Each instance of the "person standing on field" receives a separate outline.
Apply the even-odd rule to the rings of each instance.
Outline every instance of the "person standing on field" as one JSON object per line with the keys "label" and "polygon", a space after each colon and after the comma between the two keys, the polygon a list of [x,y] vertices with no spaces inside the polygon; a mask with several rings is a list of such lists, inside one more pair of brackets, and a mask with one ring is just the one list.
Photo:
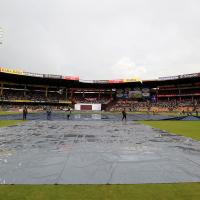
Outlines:
{"label": "person standing on field", "polygon": [[67,120],[71,119],[70,118],[71,113],[71,109],[69,107],[66,111],[67,116]]}
{"label": "person standing on field", "polygon": [[126,122],[126,112],[125,107],[122,112],[122,121],[125,120]]}
{"label": "person standing on field", "polygon": [[47,114],[47,120],[51,120],[51,117],[52,111],[50,106],[46,108],[48,109],[46,110]]}
{"label": "person standing on field", "polygon": [[26,105],[25,107],[24,105],[23,110],[23,120],[26,120],[28,112]]}

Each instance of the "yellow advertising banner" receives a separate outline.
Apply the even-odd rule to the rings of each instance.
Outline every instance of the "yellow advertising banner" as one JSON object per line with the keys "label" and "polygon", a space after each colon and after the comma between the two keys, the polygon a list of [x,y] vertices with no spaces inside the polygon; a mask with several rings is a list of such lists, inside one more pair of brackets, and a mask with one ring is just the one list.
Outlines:
{"label": "yellow advertising banner", "polygon": [[35,101],[27,100],[3,100],[5,99],[1,100],[1,101],[6,102],[12,102],[25,103],[33,102]]}
{"label": "yellow advertising banner", "polygon": [[67,101],[59,100],[59,103],[62,104],[71,104],[72,102],[71,101]]}
{"label": "yellow advertising banner", "polygon": [[142,80],[138,78],[133,78],[131,79],[125,79],[122,81],[127,82],[142,82]]}
{"label": "yellow advertising banner", "polygon": [[23,75],[23,71],[21,70],[15,70],[2,67],[0,67],[0,72],[12,74]]}

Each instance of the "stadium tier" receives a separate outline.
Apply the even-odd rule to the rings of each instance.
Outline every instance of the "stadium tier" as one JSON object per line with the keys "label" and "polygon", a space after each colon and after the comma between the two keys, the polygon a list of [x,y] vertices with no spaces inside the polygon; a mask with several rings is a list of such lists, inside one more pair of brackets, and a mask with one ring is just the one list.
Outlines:
{"label": "stadium tier", "polygon": [[17,107],[25,105],[36,106],[44,106],[48,105],[61,107],[70,105],[79,110],[102,110],[117,111],[122,108],[126,108],[131,111],[181,111],[192,111],[199,110],[200,94],[200,73],[180,75],[179,76],[163,77],[153,80],[126,79],[112,80],[95,80],[85,81],[78,78],[80,77],[33,73],[25,72],[18,70],[13,70],[1,67],[0,70],[0,99],[1,107],[11,106],[13,107]]}

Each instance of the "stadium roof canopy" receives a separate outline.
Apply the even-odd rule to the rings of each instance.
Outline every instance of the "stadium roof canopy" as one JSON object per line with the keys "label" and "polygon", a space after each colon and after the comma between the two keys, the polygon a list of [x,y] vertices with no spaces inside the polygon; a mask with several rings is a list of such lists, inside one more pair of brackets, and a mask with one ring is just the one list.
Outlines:
{"label": "stadium roof canopy", "polygon": [[20,84],[32,84],[45,85],[62,87],[85,88],[90,88],[88,87],[97,88],[117,88],[134,87],[143,85],[145,87],[155,87],[164,85],[169,84],[169,85],[173,84],[177,84],[194,83],[200,81],[200,73],[187,74],[175,76],[163,77],[153,80],[144,80],[142,81],[136,78],[132,79],[105,80],[82,80],[78,78],[80,77],[74,76],[67,76],[48,74],[43,74],[26,72],[19,70],[14,70],[2,67],[0,67],[0,78],[1,82],[10,82]]}

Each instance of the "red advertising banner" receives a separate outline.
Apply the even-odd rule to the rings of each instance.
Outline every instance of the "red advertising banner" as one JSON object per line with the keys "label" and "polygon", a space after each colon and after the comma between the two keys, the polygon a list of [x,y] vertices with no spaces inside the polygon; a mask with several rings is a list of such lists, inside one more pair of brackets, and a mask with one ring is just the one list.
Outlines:
{"label": "red advertising banner", "polygon": [[143,82],[138,78],[135,78],[131,79],[120,79],[112,80],[108,80],[108,83],[112,83],[110,84],[115,83],[122,83],[135,82]]}
{"label": "red advertising banner", "polygon": [[79,81],[79,77],[77,76],[64,76],[64,79],[67,80],[74,80]]}
{"label": "red advertising banner", "polygon": [[116,80],[108,80],[108,83],[112,84],[113,83],[124,83],[124,80],[123,79],[120,79]]}
{"label": "red advertising banner", "polygon": [[80,110],[92,110],[92,105],[81,105],[80,108]]}

